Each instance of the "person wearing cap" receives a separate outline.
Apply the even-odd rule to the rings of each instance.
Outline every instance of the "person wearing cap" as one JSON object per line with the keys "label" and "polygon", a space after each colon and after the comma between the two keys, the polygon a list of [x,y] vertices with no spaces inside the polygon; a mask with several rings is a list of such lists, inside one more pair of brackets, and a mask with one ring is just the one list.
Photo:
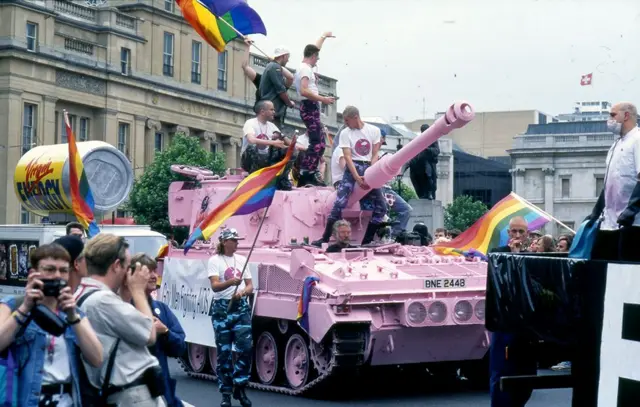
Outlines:
{"label": "person wearing cap", "polygon": [[[247,297],[253,293],[252,276],[247,264],[247,258],[236,253],[238,246],[238,241],[242,239],[235,229],[224,229],[220,235],[216,250],[217,254],[209,259],[207,268],[213,294],[213,301],[210,312],[214,329],[217,352],[217,372],[219,389],[222,394],[221,407],[230,407],[232,393],[234,399],[238,400],[243,407],[250,407],[251,403],[245,392],[251,373],[252,341],[251,308]],[[235,350],[237,357],[234,364],[231,350]]]}
{"label": "person wearing cap", "polygon": [[[317,76],[313,69],[317,64],[322,43],[320,41],[316,44],[310,44],[306,46],[303,53],[304,58],[296,74],[294,83],[301,101],[300,108],[300,116],[306,127],[309,139],[309,146],[301,163],[300,182],[301,186],[308,185],[325,186],[318,170],[320,159],[324,155],[326,135],[320,117],[320,104],[331,105],[335,103],[335,97],[320,96],[317,81]],[[323,35],[322,40],[333,37],[332,33],[328,32]]]}
{"label": "person wearing cap", "polygon": [[[250,65],[250,47],[253,43],[253,41],[247,38],[244,41],[247,46],[246,51],[245,58],[243,59],[242,66],[243,71],[246,77],[253,83],[256,88],[255,97],[256,98],[255,103],[257,104],[260,99],[260,90],[259,90],[262,77],[262,74],[256,72]],[[282,73],[284,77],[285,82],[285,86],[288,90],[292,86],[294,78],[293,73],[289,71],[286,67],[282,66]],[[255,104],[254,106],[254,112],[255,110]]]}
{"label": "person wearing cap", "polygon": [[82,253],[84,248],[84,243],[78,235],[69,234],[69,235],[56,239],[53,243],[59,244],[61,246],[69,253],[70,259],[70,269],[68,283],[74,293],[80,284],[82,278],[87,277],[88,273],[86,268],[86,264]]}
{"label": "person wearing cap", "polygon": [[284,129],[285,120],[287,107],[295,107],[294,102],[290,100],[287,91],[287,87],[284,73],[285,67],[289,60],[290,54],[289,50],[283,47],[279,47],[275,49],[273,61],[267,64],[263,72],[258,89],[259,95],[258,101],[268,100],[272,102],[275,108],[275,113],[274,117],[271,121],[280,129]]}

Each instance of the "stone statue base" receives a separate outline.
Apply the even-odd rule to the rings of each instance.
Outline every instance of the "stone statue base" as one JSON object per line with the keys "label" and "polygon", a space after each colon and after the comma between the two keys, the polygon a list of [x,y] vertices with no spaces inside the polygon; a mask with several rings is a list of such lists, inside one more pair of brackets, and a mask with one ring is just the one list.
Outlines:
{"label": "stone statue base", "polygon": [[407,228],[408,232],[412,230],[414,225],[421,222],[427,226],[430,234],[433,235],[436,228],[440,228],[444,227],[444,209],[441,201],[436,200],[418,199],[411,199],[408,203],[413,209],[410,216]]}

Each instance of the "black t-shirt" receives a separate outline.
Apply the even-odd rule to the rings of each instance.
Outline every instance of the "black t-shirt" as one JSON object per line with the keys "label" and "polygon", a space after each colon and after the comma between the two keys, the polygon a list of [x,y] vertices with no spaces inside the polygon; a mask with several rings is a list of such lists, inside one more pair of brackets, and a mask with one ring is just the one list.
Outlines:
{"label": "black t-shirt", "polygon": [[262,75],[258,73],[256,73],[256,77],[254,78],[253,83],[256,88],[255,94],[256,98],[256,104],[260,99],[260,93],[259,89],[262,77]]}

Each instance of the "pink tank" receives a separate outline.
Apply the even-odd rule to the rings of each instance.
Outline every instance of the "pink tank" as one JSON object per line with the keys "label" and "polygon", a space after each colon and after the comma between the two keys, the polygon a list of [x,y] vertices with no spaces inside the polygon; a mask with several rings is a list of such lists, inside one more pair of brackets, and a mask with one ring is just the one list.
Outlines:
{"label": "pink tank", "polygon": [[[341,253],[329,254],[307,244],[321,236],[335,197],[333,188],[311,187],[276,193],[250,259],[255,291],[253,302],[253,330],[254,352],[251,387],[297,395],[307,394],[343,371],[393,365],[424,364],[425,368],[446,366],[471,380],[488,381],[487,353],[490,340],[484,326],[485,295],[487,264],[455,256],[438,256],[428,247],[391,244],[345,250]],[[181,361],[186,371],[194,377],[216,379],[216,351],[213,330],[208,312],[212,299],[205,266],[208,258],[214,254],[219,232],[208,242],[197,242],[185,257],[181,248],[172,248],[159,266],[164,276],[158,298],[168,303],[186,331],[189,353]],[[173,165],[172,170],[193,180],[171,183],[169,194],[169,218],[171,225],[192,227],[232,192],[244,176],[230,175],[220,178],[205,170]],[[398,174],[404,164],[437,139],[466,124],[475,117],[468,103],[456,103],[428,129],[392,156],[386,156],[366,171],[365,181],[376,189]],[[237,253],[247,256],[264,210],[249,215],[230,217],[222,228],[235,228],[243,238]],[[352,241],[360,243],[372,212],[360,210],[358,201],[366,192],[357,188],[342,216],[352,224]],[[308,333],[297,323],[298,307],[306,277],[317,277],[308,308]]]}

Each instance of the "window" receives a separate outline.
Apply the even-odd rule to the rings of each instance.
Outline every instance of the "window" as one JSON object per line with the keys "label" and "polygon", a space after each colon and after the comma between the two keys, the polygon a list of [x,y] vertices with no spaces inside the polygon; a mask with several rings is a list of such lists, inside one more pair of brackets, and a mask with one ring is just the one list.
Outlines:
{"label": "window", "polygon": [[26,34],[27,50],[34,52],[37,50],[38,40],[37,42],[38,29],[38,25],[34,23],[27,22],[26,27]]}
{"label": "window", "polygon": [[164,5],[165,11],[172,12],[174,12],[174,0],[165,0]]}
{"label": "window", "polygon": [[328,114],[328,105],[321,103],[321,114],[327,116]]}
{"label": "window", "polygon": [[130,74],[130,69],[131,53],[130,49],[123,47],[121,49],[121,74],[126,75]]}
{"label": "window", "polygon": [[154,144],[156,153],[157,152],[161,152],[163,149],[163,133],[159,132],[156,132],[155,135]]}
{"label": "window", "polygon": [[[77,131],[77,116],[75,115],[68,114],[69,123],[73,132],[76,137],[76,141],[80,141]],[[60,133],[61,135],[60,139],[63,144],[68,142],[68,139],[66,129],[66,125],[64,119],[64,113],[61,113],[62,117]]]}
{"label": "window", "polygon": [[26,103],[24,104],[23,119],[22,146],[22,154],[24,154],[30,150],[35,143],[36,137],[37,109],[37,105]]}
{"label": "window", "polygon": [[197,41],[192,41],[192,56],[191,79],[191,83],[201,84],[201,55],[202,43]]}
{"label": "window", "polygon": [[163,75],[173,77],[173,70],[174,40],[174,35],[165,31],[164,36],[164,40],[163,63]]}
{"label": "window", "polygon": [[31,213],[24,208],[25,207],[21,205],[21,212],[20,210],[21,218],[21,224],[27,224],[31,223]]}
{"label": "window", "polygon": [[79,129],[77,135],[77,140],[75,141],[81,142],[89,140],[89,119],[85,117],[81,117],[79,123]]}
{"label": "window", "polygon": [[130,130],[130,125],[127,123],[118,123],[118,133],[117,146],[118,150],[122,152],[125,156],[129,157],[128,145]]}
{"label": "window", "polygon": [[561,190],[562,196],[561,194],[562,198],[569,198],[570,196],[570,179],[568,178],[565,178],[561,179],[561,186],[562,192]]}
{"label": "window", "polygon": [[210,142],[210,151],[211,153],[216,154],[218,150],[218,146],[216,142]]}
{"label": "window", "polygon": [[223,52],[218,54],[218,90],[227,91],[227,69],[228,55],[227,50]]}
{"label": "window", "polygon": [[[558,235],[567,234],[572,233],[572,232],[563,226],[561,225],[559,225]],[[569,228],[570,228],[575,231],[575,222],[573,221],[561,221]]]}
{"label": "window", "polygon": [[602,191],[604,188],[604,177],[600,176],[597,176],[595,179],[596,183],[595,190],[595,196],[599,196]]}

